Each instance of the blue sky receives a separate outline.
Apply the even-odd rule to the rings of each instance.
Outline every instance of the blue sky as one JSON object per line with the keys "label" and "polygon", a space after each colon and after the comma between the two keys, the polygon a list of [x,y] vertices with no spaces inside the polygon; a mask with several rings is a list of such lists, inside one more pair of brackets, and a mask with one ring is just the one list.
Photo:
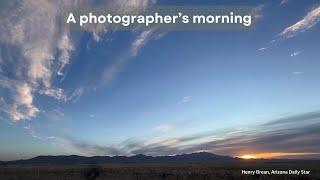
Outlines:
{"label": "blue sky", "polygon": [[276,157],[313,158],[320,157],[319,134],[316,130],[320,127],[319,38],[320,5],[319,1],[235,1],[227,3],[223,1],[149,1],[143,0],[109,1],[107,5],[132,6],[144,6],[152,4],[168,5],[247,5],[256,8],[259,15],[254,29],[238,31],[233,30],[217,31],[175,31],[165,32],[154,29],[136,32],[128,31],[79,31],[66,28],[56,21],[59,16],[61,6],[91,4],[97,1],[80,1],[76,3],[69,1],[18,1],[2,2],[1,10],[6,16],[1,16],[0,41],[0,142],[0,160],[27,158],[39,155],[79,154],[88,156],[99,155],[131,155],[135,154],[168,155],[204,151],[233,156],[248,154],[258,154],[268,153]]}

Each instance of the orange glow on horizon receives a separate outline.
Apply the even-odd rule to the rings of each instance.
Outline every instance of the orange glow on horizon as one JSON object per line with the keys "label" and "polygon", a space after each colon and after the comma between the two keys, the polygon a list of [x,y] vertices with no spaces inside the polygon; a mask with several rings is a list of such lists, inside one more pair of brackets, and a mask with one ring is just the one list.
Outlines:
{"label": "orange glow on horizon", "polygon": [[251,154],[247,154],[238,156],[236,156],[242,159],[263,159],[278,158],[292,156],[301,156],[312,155],[316,155],[320,153],[314,153],[304,152],[296,153],[280,152],[265,152],[263,153]]}

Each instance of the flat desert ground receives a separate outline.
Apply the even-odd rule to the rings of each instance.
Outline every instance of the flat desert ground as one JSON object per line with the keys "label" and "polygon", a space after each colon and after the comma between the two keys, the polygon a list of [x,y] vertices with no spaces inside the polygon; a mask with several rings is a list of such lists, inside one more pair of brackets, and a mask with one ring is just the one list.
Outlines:
{"label": "flat desert ground", "polygon": [[[90,164],[68,165],[2,165],[0,168],[0,180],[57,180],[55,179],[63,180],[100,180],[104,179],[111,180],[129,180],[133,179],[138,180],[156,180],[160,179],[177,180],[201,180],[234,179],[236,180],[241,179],[320,179],[320,161],[280,161],[274,162],[248,160],[239,162],[219,163],[189,164]],[[273,169],[284,172],[289,172],[292,174],[262,174],[267,172],[271,173]],[[242,174],[243,170],[248,171],[255,171],[255,174]],[[296,172],[300,172],[300,174],[295,174]]]}

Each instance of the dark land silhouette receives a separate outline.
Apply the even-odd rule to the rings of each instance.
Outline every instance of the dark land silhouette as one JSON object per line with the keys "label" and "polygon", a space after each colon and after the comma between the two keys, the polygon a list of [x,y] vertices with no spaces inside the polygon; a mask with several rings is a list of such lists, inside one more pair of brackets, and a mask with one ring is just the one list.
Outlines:
{"label": "dark land silhouette", "polygon": [[[39,156],[31,159],[2,162],[0,162],[0,180],[39,180],[43,179],[50,180],[60,179],[77,180],[97,180],[101,179],[116,180],[128,180],[132,179],[147,180],[167,179],[170,180],[197,180],[236,179],[320,179],[320,160],[314,160],[273,159],[258,159],[246,160],[227,156],[223,156],[205,152],[186,154],[171,156],[160,156],[156,157],[143,155],[137,155],[128,157],[124,156],[98,156],[88,157],[72,155],[70,156]],[[300,171],[305,170],[311,172],[308,174],[302,174],[298,175],[294,174],[262,174],[267,171],[272,172],[273,170],[290,171],[296,170]],[[249,171],[261,171],[261,173],[257,173],[253,175],[243,174],[242,170]]]}

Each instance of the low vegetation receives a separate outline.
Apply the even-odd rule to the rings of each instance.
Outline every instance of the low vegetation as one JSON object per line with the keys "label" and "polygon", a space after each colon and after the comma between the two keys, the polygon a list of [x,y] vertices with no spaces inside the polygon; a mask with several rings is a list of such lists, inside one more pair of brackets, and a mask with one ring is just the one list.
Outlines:
{"label": "low vegetation", "polygon": [[[100,180],[104,179],[111,180],[129,180],[133,179],[138,180],[197,180],[241,179],[320,179],[320,161],[298,162],[272,162],[250,161],[241,161],[243,162],[229,163],[223,163],[185,164],[179,164],[175,163],[167,164],[120,164],[74,165],[41,165],[36,166],[28,165],[4,165],[0,167],[0,180],[57,180]],[[240,174],[242,170],[258,170],[301,170],[303,169],[308,170],[312,173],[309,175],[245,175]]]}

